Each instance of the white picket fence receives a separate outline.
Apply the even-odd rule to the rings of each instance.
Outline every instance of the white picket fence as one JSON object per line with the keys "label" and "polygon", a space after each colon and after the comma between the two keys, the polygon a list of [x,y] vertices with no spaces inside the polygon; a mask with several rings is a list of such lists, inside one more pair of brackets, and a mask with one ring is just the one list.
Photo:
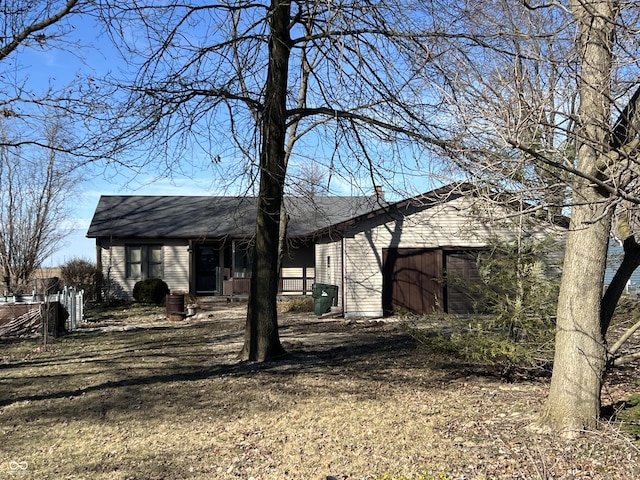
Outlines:
{"label": "white picket fence", "polygon": [[79,290],[73,287],[65,287],[61,292],[45,295],[41,294],[23,295],[0,295],[0,303],[31,303],[35,304],[53,302],[59,302],[65,308],[69,315],[65,323],[66,331],[73,331],[77,328],[78,324],[82,322],[84,317],[84,290]]}
{"label": "white picket fence", "polygon": [[59,301],[65,308],[69,315],[68,319],[66,321],[66,329],[69,331],[73,331],[77,328],[78,324],[82,322],[84,317],[84,290],[78,290],[73,287],[64,287],[63,291],[56,294],[48,295],[47,301]]}

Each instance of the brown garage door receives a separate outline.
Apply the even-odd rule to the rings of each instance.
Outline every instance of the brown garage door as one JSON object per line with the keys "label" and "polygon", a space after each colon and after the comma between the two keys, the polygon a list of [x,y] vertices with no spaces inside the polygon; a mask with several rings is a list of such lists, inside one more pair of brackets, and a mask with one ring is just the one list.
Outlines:
{"label": "brown garage door", "polygon": [[406,311],[417,313],[431,313],[442,310],[443,290],[441,281],[443,268],[443,253],[440,249],[435,250],[400,248],[396,249],[383,249],[383,307],[385,314]]}
{"label": "brown garage door", "polygon": [[480,294],[477,286],[481,281],[477,266],[476,260],[478,252],[453,251],[455,252],[445,252],[445,267],[447,274],[447,279],[452,279],[446,283],[445,293],[447,312],[453,314],[461,314],[478,313],[481,311],[480,302]]}

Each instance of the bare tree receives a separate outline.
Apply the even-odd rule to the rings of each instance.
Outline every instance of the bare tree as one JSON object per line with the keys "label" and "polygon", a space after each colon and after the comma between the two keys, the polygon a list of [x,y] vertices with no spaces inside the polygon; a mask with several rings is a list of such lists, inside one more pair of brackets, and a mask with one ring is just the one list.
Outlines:
{"label": "bare tree", "polygon": [[[239,184],[252,191],[252,182],[259,178],[259,204],[251,291],[242,359],[268,360],[284,353],[278,339],[276,303],[279,252],[284,226],[281,210],[290,160],[319,163],[332,175],[369,179],[368,192],[386,180],[391,191],[393,179],[413,168],[404,161],[408,150],[422,144],[446,149],[447,141],[440,139],[438,123],[432,120],[439,101],[439,89],[427,93],[421,78],[437,51],[429,46],[433,31],[423,2],[392,0],[387,2],[347,1],[342,2],[273,0],[267,4],[227,1],[197,6],[136,2],[133,8],[112,9],[105,14],[120,45],[131,27],[146,34],[127,44],[127,57],[137,72],[133,83],[113,79],[131,93],[128,100],[113,116],[117,124],[108,130],[122,132],[118,145],[152,144],[153,154],[170,162],[186,154],[210,158],[220,169],[221,178],[243,179]],[[417,56],[422,59],[419,69],[413,64]],[[313,144],[318,155],[310,154]]]}
{"label": "bare tree", "polygon": [[69,229],[67,221],[68,211],[65,207],[65,200],[72,192],[77,179],[70,164],[65,162],[64,155],[58,151],[60,145],[64,145],[68,137],[59,121],[55,120],[47,128],[48,146],[46,150],[35,149],[29,145],[19,146],[9,146],[21,143],[18,136],[10,136],[6,124],[2,132],[0,152],[0,183],[3,187],[0,191],[0,263],[5,291],[15,293],[23,293],[41,263],[57,249]]}
{"label": "bare tree", "polygon": [[[2,77],[0,88],[0,118],[11,119],[16,131],[23,132],[18,140],[20,145],[30,144],[44,149],[48,148],[48,142],[43,125],[55,109],[69,113],[74,109],[73,104],[79,100],[74,97],[76,89],[71,89],[68,85],[55,87],[44,74],[39,74],[36,81],[29,73],[31,71],[22,64],[22,55],[29,50],[45,52],[55,49],[71,51],[77,55],[79,45],[64,42],[73,28],[68,20],[86,10],[89,4],[84,0],[46,0],[39,2],[17,0],[3,3],[0,7],[0,73]],[[71,146],[61,146],[57,147],[69,150]],[[11,137],[5,137],[5,142]]]}
{"label": "bare tree", "polygon": [[618,227],[626,225],[619,206],[638,204],[637,173],[638,122],[636,89],[640,77],[634,53],[637,49],[638,6],[632,2],[575,0],[568,4],[488,0],[468,11],[463,3],[438,11],[438,23],[443,26],[442,42],[449,44],[448,62],[440,62],[449,98],[446,109],[452,118],[451,129],[462,133],[451,162],[488,189],[519,193],[530,207],[529,211],[570,212],[571,219],[558,306],[556,348],[551,391],[539,426],[573,435],[596,424],[600,408],[600,390],[608,358],[618,347],[618,343],[607,353],[605,339],[612,313],[621,292],[619,287],[639,263],[629,229],[620,237],[626,240],[624,269],[603,297],[604,272],[612,219],[616,217]]}
{"label": "bare tree", "polygon": [[80,2],[76,0],[68,0],[60,1],[51,0],[37,4],[29,1],[22,1],[6,2],[2,7],[2,20],[0,20],[0,27],[2,31],[2,42],[0,46],[0,62],[8,57],[22,46],[31,42],[43,45],[51,36],[56,35],[47,29],[59,22],[66,16],[72,13]]}
{"label": "bare tree", "polygon": [[79,135],[82,126],[91,121],[91,113],[97,106],[84,102],[82,85],[55,85],[55,81],[40,72],[35,80],[23,63],[23,54],[31,50],[46,52],[57,48],[78,55],[79,41],[68,39],[73,27],[70,20],[94,7],[92,2],[81,0],[48,0],[37,2],[18,0],[3,3],[0,7],[0,120],[0,262],[4,287],[10,291],[21,291],[42,261],[55,251],[66,230],[64,199],[72,193],[78,177],[74,172],[82,163],[99,157],[95,144]]}
{"label": "bare tree", "polygon": [[443,110],[451,137],[458,141],[449,149],[451,176],[462,174],[473,184],[522,197],[534,210],[544,208],[551,216],[560,214],[568,204],[569,174],[575,155],[576,66],[571,17],[561,7],[530,8],[524,3],[499,0],[488,0],[472,8],[460,3],[447,9],[443,3],[434,11],[443,31],[439,41],[448,47],[441,47],[446,52],[438,62],[444,97]]}

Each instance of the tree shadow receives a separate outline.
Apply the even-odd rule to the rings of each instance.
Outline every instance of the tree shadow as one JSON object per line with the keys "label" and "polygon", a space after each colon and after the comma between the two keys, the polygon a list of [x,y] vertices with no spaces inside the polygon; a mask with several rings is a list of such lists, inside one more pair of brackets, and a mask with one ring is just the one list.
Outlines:
{"label": "tree shadow", "polygon": [[[436,384],[425,378],[421,385],[415,385],[415,370],[425,371],[424,357],[417,352],[418,343],[406,332],[373,327],[347,328],[337,322],[333,324],[319,322],[287,327],[287,354],[276,361],[260,363],[238,361],[233,357],[239,350],[242,331],[213,331],[198,325],[181,328],[178,336],[173,336],[170,328],[155,331],[151,337],[137,337],[135,331],[109,333],[106,338],[113,343],[108,351],[92,350],[79,359],[70,351],[61,356],[13,363],[4,368],[35,367],[37,376],[6,378],[1,382],[7,387],[0,399],[0,408],[26,403],[27,407],[12,411],[13,418],[89,418],[100,420],[111,414],[130,411],[133,407],[142,410],[138,415],[153,415],[159,402],[174,409],[174,414],[184,408],[201,408],[230,415],[241,413],[250,404],[255,408],[267,408],[260,397],[268,389],[299,397],[340,393],[376,396],[375,390],[367,391],[367,382],[391,384],[401,386],[411,383],[412,387],[434,389]],[[290,380],[304,375],[329,379],[303,391],[291,391]],[[332,342],[312,344],[296,340],[309,332],[337,334]],[[50,373],[49,368],[72,361],[88,366],[74,378],[74,371]],[[434,373],[440,386],[460,376],[454,371]],[[224,345],[227,354],[216,356],[208,352]],[[236,393],[236,404],[231,404],[224,390]],[[95,383],[96,372],[113,378]],[[229,348],[228,342],[239,345],[236,352]],[[169,361],[167,365],[153,363],[156,359]],[[260,385],[256,391],[252,391],[247,385]],[[90,335],[80,340],[85,343],[94,337]],[[34,391],[39,385],[43,391]]]}

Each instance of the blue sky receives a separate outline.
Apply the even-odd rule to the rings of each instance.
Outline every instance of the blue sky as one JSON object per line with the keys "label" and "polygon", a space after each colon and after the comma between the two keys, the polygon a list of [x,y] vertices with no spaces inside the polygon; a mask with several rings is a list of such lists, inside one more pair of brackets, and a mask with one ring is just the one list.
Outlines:
{"label": "blue sky", "polygon": [[[211,193],[213,182],[211,178],[191,178],[176,176],[172,179],[130,174],[119,169],[117,176],[112,174],[86,172],[77,192],[67,199],[70,207],[65,229],[70,229],[70,233],[57,252],[44,262],[44,266],[56,266],[74,258],[82,258],[95,261],[95,240],[85,238],[92,217],[101,195],[131,194],[142,195],[206,195]],[[89,46],[83,50],[58,48],[46,49],[35,46],[22,49],[11,63],[17,63],[23,68],[22,73],[28,75],[30,88],[37,90],[46,88],[50,83],[59,86],[69,85],[77,76],[92,75],[96,76],[119,68],[119,59],[109,40],[95,35],[99,30],[85,20],[77,22],[74,35],[82,38],[82,43]],[[69,40],[70,46],[74,41],[72,36]]]}
{"label": "blue sky", "polygon": [[[101,175],[87,171],[83,176],[83,180],[76,191],[66,199],[70,208],[64,228],[71,231],[63,242],[58,251],[44,262],[44,266],[56,266],[74,258],[82,258],[95,261],[95,241],[85,236],[100,196],[111,194],[163,194],[172,195],[187,191],[191,194],[207,194],[205,187],[195,182],[172,184],[168,182],[148,181],[143,177],[136,179],[121,177],[116,180],[110,180]],[[64,86],[75,80],[77,75],[99,75],[108,69],[117,67],[115,52],[112,51],[108,40],[96,37],[94,28],[85,22],[78,23],[75,34],[83,38],[83,43],[92,47],[78,51],[73,49],[28,47],[20,50],[12,61],[19,64],[23,68],[22,73],[29,76],[29,87],[35,90],[45,89],[47,85]]]}

